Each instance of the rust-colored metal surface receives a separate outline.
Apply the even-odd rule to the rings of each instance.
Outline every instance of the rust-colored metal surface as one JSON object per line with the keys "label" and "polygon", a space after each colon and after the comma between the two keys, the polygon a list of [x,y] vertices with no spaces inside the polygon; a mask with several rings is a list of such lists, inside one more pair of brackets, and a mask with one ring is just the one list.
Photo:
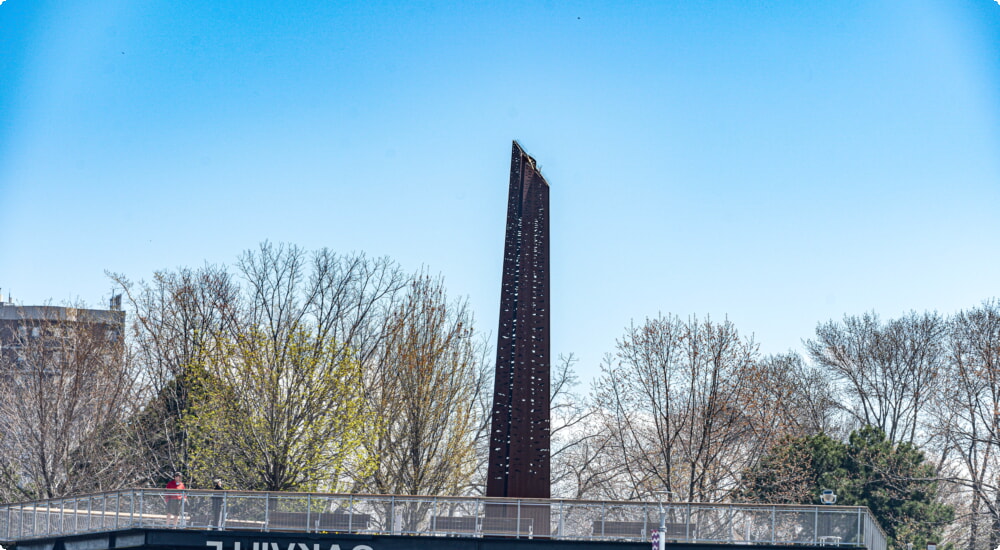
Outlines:
{"label": "rust-colored metal surface", "polygon": [[550,494],[550,458],[549,231],[549,186],[538,170],[534,159],[527,155],[515,140],[512,151],[497,349],[497,355],[487,488],[487,497],[548,498]]}

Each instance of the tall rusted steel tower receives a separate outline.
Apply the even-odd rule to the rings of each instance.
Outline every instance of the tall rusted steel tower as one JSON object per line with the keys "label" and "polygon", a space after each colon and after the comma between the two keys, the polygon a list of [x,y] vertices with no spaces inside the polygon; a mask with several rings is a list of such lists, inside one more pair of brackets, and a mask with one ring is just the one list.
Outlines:
{"label": "tall rusted steel tower", "polygon": [[[538,170],[535,161],[514,141],[512,151],[500,308],[487,497],[550,498],[550,431],[549,212],[549,185]],[[535,534],[542,534],[540,525],[535,525]]]}

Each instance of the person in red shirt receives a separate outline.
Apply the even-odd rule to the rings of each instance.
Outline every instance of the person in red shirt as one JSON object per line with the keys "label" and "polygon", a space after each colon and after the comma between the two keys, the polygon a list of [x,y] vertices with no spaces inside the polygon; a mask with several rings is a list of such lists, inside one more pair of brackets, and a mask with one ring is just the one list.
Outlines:
{"label": "person in red shirt", "polygon": [[[184,498],[181,493],[167,493],[164,497],[167,509],[167,526],[176,526],[179,521],[181,504]],[[172,480],[166,484],[166,489],[178,489],[183,490],[187,488],[182,481],[182,474],[179,472],[175,472]]]}

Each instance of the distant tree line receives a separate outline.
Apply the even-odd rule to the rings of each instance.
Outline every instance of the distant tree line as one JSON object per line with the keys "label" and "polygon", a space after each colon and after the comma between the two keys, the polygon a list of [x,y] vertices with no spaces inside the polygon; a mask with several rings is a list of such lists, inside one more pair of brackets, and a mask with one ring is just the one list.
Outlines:
{"label": "distant tree line", "polygon": [[[448,297],[443,279],[424,272],[406,273],[390,259],[265,243],[242,254],[234,265],[157,271],[150,281],[134,282],[119,274],[110,275],[124,295],[128,317],[124,342],[81,330],[71,335],[74,352],[54,366],[42,343],[25,340],[21,361],[0,366],[0,502],[21,501],[139,486],[162,486],[176,469],[185,473],[192,488],[208,488],[213,478],[222,477],[231,489],[285,491],[342,491],[391,494],[474,495],[484,490],[493,367],[488,335],[478,331],[466,301]],[[869,312],[819,324],[804,352],[766,356],[729,321],[659,315],[629,326],[603,361],[589,391],[580,391],[573,356],[561,357],[552,370],[553,495],[563,498],[653,500],[658,491],[669,491],[680,501],[817,504],[821,489],[834,489],[840,504],[869,506],[897,547],[935,542],[971,550],[991,550],[1000,544],[1000,303],[990,300],[950,317],[914,312],[888,320]]]}

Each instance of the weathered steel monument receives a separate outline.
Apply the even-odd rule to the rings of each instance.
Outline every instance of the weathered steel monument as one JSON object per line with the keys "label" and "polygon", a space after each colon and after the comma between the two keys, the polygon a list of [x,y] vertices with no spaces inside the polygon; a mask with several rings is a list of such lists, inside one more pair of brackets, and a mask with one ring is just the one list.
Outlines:
{"label": "weathered steel monument", "polygon": [[487,492],[487,497],[550,498],[550,389],[549,232],[549,185],[537,169],[536,162],[514,141],[512,149],[502,280]]}

